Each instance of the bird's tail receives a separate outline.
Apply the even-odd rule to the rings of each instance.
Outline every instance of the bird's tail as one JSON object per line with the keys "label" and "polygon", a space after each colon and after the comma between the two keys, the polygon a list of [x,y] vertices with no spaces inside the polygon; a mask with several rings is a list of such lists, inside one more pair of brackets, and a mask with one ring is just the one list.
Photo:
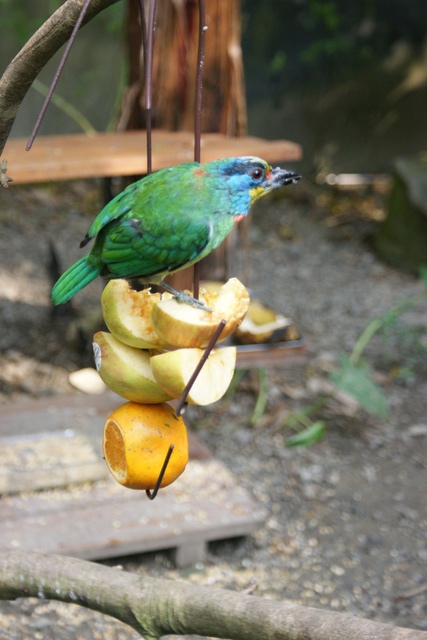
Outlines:
{"label": "bird's tail", "polygon": [[61,276],[52,289],[51,297],[54,305],[58,305],[66,302],[93,280],[100,275],[102,269],[102,265],[99,266],[88,264],[87,260],[87,256],[84,256],[73,265]]}

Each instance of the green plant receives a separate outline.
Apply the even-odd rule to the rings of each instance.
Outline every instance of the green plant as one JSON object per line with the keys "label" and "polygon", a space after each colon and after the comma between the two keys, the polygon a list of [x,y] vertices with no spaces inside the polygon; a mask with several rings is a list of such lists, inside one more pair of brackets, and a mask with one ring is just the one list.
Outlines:
{"label": "green plant", "polygon": [[[368,345],[375,335],[381,332],[386,339],[397,335],[411,342],[412,347],[399,367],[400,379],[408,379],[413,376],[414,350],[418,350],[418,354],[425,351],[419,340],[419,332],[412,329],[407,329],[400,321],[403,313],[411,308],[421,300],[421,296],[415,296],[391,308],[368,324],[357,340],[350,354],[341,356],[339,367],[328,375],[336,387],[353,397],[361,407],[371,414],[386,420],[388,413],[388,405],[386,397],[379,385],[375,382],[369,364],[363,355]],[[325,396],[316,403],[301,411],[289,414],[284,421],[283,426],[294,428],[297,432],[286,441],[287,446],[308,446],[322,438],[326,429],[326,423],[322,420],[311,421],[310,415],[327,402],[329,396]],[[420,269],[420,275],[427,291],[427,266]]]}
{"label": "green plant", "polygon": [[310,415],[326,404],[327,398],[325,397],[298,412],[289,413],[282,425],[288,427],[296,431],[294,435],[288,438],[285,445],[289,447],[302,446],[309,446],[320,440],[324,436],[326,429],[326,422],[322,420],[311,421]]}

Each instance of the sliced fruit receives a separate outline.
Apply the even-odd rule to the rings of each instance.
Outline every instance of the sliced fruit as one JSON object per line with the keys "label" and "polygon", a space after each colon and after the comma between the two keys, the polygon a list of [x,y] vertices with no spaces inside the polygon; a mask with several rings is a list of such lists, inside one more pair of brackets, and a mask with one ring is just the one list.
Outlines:
{"label": "sliced fruit", "polygon": [[116,409],[105,421],[103,436],[103,452],[109,470],[116,481],[122,485],[132,489],[149,490],[154,489],[170,446],[173,443],[174,448],[160,486],[164,487],[174,482],[185,469],[188,459],[188,444],[186,427],[182,418],[177,416],[169,404],[148,405],[129,402]]}
{"label": "sliced fruit", "polygon": [[295,340],[300,337],[292,320],[284,316],[265,306],[260,302],[256,300],[251,300],[248,311],[244,319],[236,331],[235,336],[236,341],[243,344],[258,344],[268,342],[276,342],[282,340]]}
{"label": "sliced fruit", "polygon": [[127,345],[121,342],[110,333],[99,331],[94,335],[93,344],[95,363],[96,368],[103,382],[119,395],[131,401],[150,404],[161,403],[172,398],[156,381],[150,366],[150,356],[148,352]]}
{"label": "sliced fruit", "polygon": [[184,303],[180,303],[174,298],[162,299],[153,306],[151,313],[151,323],[160,338],[164,343],[180,347],[206,347],[209,341],[222,319],[226,319],[226,324],[220,336],[219,342],[225,340],[241,323],[249,306],[249,293],[243,285],[237,278],[233,278],[216,290],[201,290],[200,299],[212,312],[202,310]]}
{"label": "sliced fruit", "polygon": [[110,280],[102,292],[101,301],[104,320],[108,328],[115,337],[127,345],[140,348],[149,348],[165,345],[165,341],[158,335],[151,325],[150,314],[155,304],[164,298],[170,298],[171,294],[151,293],[150,288],[139,291],[132,289],[127,281],[123,279]]}
{"label": "sliced fruit", "polygon": [[[217,401],[225,394],[232,379],[236,360],[236,347],[225,347],[213,350],[204,364],[187,397],[189,403],[200,405],[207,405]],[[175,397],[179,397],[185,388],[201,358],[204,350],[197,348],[184,348],[153,356],[150,363],[155,379],[166,391]]]}

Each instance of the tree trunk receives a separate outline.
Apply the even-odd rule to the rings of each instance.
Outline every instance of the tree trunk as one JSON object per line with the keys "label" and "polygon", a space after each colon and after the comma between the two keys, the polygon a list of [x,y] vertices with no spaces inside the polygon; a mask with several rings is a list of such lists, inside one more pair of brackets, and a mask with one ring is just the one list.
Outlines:
{"label": "tree trunk", "polygon": [[367,640],[427,640],[426,632],[396,627],[347,615],[245,595],[225,590],[135,575],[74,558],[5,550],[0,552],[0,599],[14,599],[20,597],[34,597],[51,599],[80,605],[114,617],[131,626],[147,638],[157,638],[169,634],[193,634],[233,640]]}
{"label": "tree trunk", "polygon": [[[153,127],[171,130],[194,130],[194,117],[196,68],[198,37],[198,0],[168,1],[157,2],[153,58],[152,107]],[[202,132],[216,132],[232,136],[246,135],[247,125],[246,103],[241,45],[241,15],[240,0],[209,0],[206,4],[206,41],[203,74]],[[139,94],[132,96],[134,102],[131,109],[127,105],[125,109],[128,119],[122,117],[121,126],[128,129],[135,128],[135,122],[145,122],[144,71],[138,0],[128,0],[127,26],[129,71],[128,91],[139,81]]]}

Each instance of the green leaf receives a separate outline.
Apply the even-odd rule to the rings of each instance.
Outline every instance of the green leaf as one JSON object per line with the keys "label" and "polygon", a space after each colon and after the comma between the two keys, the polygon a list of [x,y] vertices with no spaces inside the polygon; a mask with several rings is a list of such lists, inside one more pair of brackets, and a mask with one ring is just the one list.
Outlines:
{"label": "green leaf", "polygon": [[327,403],[327,399],[328,398],[324,397],[297,412],[292,412],[287,415],[283,422],[282,426],[285,427],[297,428],[301,425],[307,427],[311,425],[311,420],[309,416],[316,411],[322,407]]}
{"label": "green leaf", "polygon": [[286,444],[287,447],[304,446],[308,446],[320,440],[324,435],[326,428],[326,423],[320,420],[315,422],[311,425],[303,430],[287,439]]}
{"label": "green leaf", "polygon": [[331,373],[331,378],[337,387],[354,397],[364,409],[370,413],[377,415],[384,419],[388,416],[388,408],[386,399],[380,387],[373,382],[370,370],[366,362],[360,361],[356,364],[352,363],[349,358],[345,356],[341,358],[340,367],[337,371]]}
{"label": "green leaf", "polygon": [[255,425],[265,412],[267,404],[268,396],[266,373],[264,368],[257,368],[259,387],[258,394],[255,406],[250,421],[252,425]]}

